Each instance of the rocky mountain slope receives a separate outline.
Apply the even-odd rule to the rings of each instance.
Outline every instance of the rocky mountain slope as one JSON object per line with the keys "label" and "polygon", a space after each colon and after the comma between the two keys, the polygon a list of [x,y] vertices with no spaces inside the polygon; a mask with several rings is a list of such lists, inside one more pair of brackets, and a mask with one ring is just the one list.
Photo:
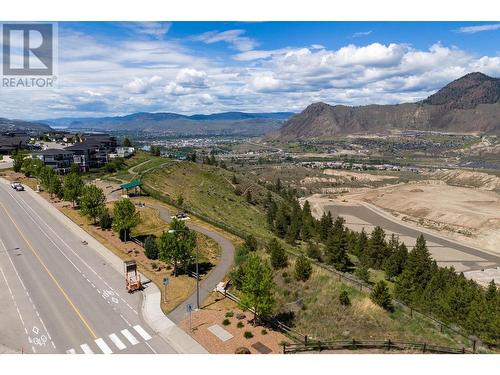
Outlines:
{"label": "rocky mountain slope", "polygon": [[35,122],[30,122],[18,120],[13,120],[4,118],[0,118],[0,133],[9,132],[36,132],[47,131],[51,130],[50,126],[46,124],[43,124]]}
{"label": "rocky mountain slope", "polygon": [[452,82],[437,92],[421,102],[392,105],[373,105],[354,107],[340,105],[332,106],[325,103],[313,103],[302,112],[290,118],[278,132],[271,133],[268,137],[288,140],[307,138],[325,138],[341,135],[361,133],[374,133],[387,132],[394,129],[405,130],[413,129],[418,130],[455,132],[500,134],[500,79],[487,76],[481,73],[471,73]]}

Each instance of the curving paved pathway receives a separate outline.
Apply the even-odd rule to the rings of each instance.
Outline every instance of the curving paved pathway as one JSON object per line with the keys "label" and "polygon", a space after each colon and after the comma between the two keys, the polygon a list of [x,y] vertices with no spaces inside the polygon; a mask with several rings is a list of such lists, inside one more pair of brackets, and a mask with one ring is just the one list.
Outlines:
{"label": "curving paved pathway", "polygon": [[[200,302],[207,298],[210,292],[214,290],[219,282],[223,280],[233,264],[235,249],[231,241],[217,232],[208,229],[200,225],[194,223],[186,222],[187,226],[194,231],[201,233],[212,239],[218,243],[221,250],[219,263],[213,268],[205,279],[200,282]],[[186,304],[191,303],[195,308],[196,304],[196,291],[187,299],[171,312],[168,316],[171,320],[177,323],[183,320],[186,316]],[[171,213],[163,206],[151,204],[145,205],[158,211],[161,219],[169,223],[171,220]]]}

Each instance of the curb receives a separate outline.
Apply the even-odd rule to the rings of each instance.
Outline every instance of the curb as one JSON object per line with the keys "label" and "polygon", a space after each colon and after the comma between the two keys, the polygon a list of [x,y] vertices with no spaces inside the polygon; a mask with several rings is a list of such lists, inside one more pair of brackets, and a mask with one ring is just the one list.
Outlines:
{"label": "curb", "polygon": [[[192,354],[208,354],[208,351],[178,326],[164,314],[160,307],[161,293],[157,286],[151,282],[147,286],[142,292],[142,297],[141,315],[150,328],[162,338],[179,353]],[[88,242],[88,247],[92,249],[97,254],[112,266],[117,272],[122,273],[122,260],[66,216],[50,203],[33,191],[29,186],[24,186],[26,191],[64,225],[82,239]],[[6,184],[10,183],[6,179],[0,178],[1,182]],[[148,280],[145,276],[141,274],[142,280]]]}

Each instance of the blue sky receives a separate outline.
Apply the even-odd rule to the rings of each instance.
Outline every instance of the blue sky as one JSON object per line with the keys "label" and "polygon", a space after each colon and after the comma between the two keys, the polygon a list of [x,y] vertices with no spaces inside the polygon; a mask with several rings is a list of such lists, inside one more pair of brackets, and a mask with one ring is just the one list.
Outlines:
{"label": "blue sky", "polygon": [[258,112],[269,111],[299,111],[312,102],[323,101],[332,104],[361,105],[373,103],[384,104],[420,100],[450,81],[473,70],[500,77],[500,23],[493,22],[209,22],[63,22],[59,24],[59,87],[55,90],[0,90],[1,117],[34,119],[60,117],[117,115],[140,111],[164,111],[190,114],[237,110]]}

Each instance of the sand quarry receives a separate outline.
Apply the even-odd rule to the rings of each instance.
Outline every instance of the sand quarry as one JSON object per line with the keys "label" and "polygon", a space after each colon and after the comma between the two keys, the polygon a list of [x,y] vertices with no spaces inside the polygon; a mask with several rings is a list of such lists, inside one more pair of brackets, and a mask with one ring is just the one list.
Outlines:
{"label": "sand quarry", "polygon": [[[315,215],[318,216],[322,214],[324,206],[332,203],[332,201],[354,203],[362,201],[378,207],[409,224],[422,226],[446,236],[472,246],[500,254],[500,194],[496,189],[496,178],[488,179],[486,185],[474,188],[470,187],[452,186],[441,180],[428,180],[404,184],[393,185],[372,189],[352,189],[344,194],[324,195],[316,195],[308,197]],[[470,182],[471,175],[467,171],[465,175]],[[453,172],[454,182],[457,181],[457,173]],[[479,176],[483,181],[485,176]]]}

